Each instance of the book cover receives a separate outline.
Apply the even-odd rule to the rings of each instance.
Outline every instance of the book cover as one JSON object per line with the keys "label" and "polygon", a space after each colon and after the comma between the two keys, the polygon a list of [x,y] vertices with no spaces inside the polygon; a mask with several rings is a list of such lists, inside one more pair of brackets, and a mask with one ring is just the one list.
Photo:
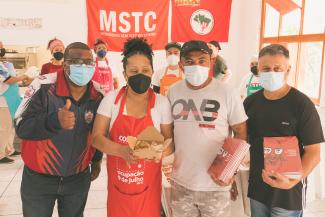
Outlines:
{"label": "book cover", "polygon": [[302,174],[302,167],[300,154],[298,141],[297,137],[294,136],[290,137],[264,137],[264,169],[267,171],[274,171],[285,175],[290,178],[295,179],[299,179]]}

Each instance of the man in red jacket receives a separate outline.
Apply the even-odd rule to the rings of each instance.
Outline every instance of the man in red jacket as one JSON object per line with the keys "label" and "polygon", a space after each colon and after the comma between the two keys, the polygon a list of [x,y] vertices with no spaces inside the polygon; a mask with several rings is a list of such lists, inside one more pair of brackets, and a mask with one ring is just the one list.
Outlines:
{"label": "man in red jacket", "polygon": [[17,112],[15,122],[17,135],[23,139],[22,146],[22,155],[25,165],[22,179],[21,190],[24,217],[51,217],[56,200],[58,204],[59,217],[82,217],[86,202],[91,181],[99,176],[102,154],[91,147],[91,131],[95,114],[103,96],[94,89],[91,81],[94,71],[94,64],[91,51],[88,46],[79,42],[69,44],[64,54],[64,72],[42,75],[35,79],[26,93],[24,99]]}

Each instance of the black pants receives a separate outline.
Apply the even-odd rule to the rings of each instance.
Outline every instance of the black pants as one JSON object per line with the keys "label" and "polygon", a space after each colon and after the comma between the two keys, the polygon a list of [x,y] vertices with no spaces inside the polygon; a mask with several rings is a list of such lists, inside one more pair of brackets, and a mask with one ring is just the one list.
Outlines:
{"label": "black pants", "polygon": [[90,170],[88,169],[79,174],[67,177],[60,177],[40,174],[33,171],[25,166],[24,168],[21,186],[21,195],[23,207],[23,217],[51,217],[52,215],[56,200],[58,204],[58,212],[60,217],[83,217],[84,209],[87,201],[88,193],[90,186]]}

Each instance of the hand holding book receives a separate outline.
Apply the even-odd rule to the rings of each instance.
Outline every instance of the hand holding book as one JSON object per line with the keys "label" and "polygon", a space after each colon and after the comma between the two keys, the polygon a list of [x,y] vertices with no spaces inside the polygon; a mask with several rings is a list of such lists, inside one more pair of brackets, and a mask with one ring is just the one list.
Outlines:
{"label": "hand holding book", "polygon": [[262,173],[262,175],[263,181],[269,185],[274,188],[285,189],[287,190],[292,188],[301,181],[299,180],[301,179],[291,179],[287,176],[277,172],[271,171],[267,171],[263,170]]}
{"label": "hand holding book", "polygon": [[264,168],[267,173],[277,174],[277,176],[272,178],[278,177],[280,180],[286,181],[280,178],[284,176],[288,177],[288,179],[295,179],[300,180],[302,175],[302,166],[299,147],[298,140],[294,135],[290,137],[264,137]]}

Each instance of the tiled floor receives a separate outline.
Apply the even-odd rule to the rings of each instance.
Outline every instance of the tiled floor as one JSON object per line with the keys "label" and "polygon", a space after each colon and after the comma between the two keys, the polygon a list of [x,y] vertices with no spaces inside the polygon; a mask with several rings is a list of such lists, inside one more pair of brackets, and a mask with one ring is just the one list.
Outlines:
{"label": "tiled floor", "polygon": [[[19,157],[15,157],[15,163],[6,165],[0,165],[0,217],[22,217],[21,203],[19,190],[22,172],[23,164]],[[106,173],[104,163],[102,172],[99,178],[95,181],[92,184],[88,199],[88,201],[85,212],[85,217],[106,217]],[[306,210],[304,217],[325,217],[325,200],[319,200],[307,205],[309,210]],[[239,199],[238,201],[232,204],[232,217],[246,217],[243,214],[243,210]],[[53,216],[57,216],[57,212],[55,210]]]}

